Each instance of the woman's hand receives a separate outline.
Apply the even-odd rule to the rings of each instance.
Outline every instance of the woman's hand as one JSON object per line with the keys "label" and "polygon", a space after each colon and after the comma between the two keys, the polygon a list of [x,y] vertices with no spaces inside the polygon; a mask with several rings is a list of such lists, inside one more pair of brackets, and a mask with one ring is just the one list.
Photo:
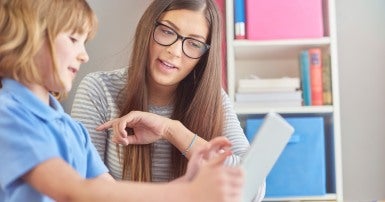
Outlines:
{"label": "woman's hand", "polygon": [[168,118],[157,115],[152,113],[139,111],[133,111],[122,117],[111,120],[97,127],[96,130],[104,130],[112,127],[114,135],[112,139],[116,143],[125,145],[132,144],[147,144],[152,143],[164,137],[168,130],[169,125],[172,124],[172,120]]}

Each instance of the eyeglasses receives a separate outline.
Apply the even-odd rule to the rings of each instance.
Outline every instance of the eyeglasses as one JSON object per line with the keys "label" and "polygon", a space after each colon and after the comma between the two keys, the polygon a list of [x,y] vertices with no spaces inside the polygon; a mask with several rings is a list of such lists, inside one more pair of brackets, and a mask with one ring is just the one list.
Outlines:
{"label": "eyeglasses", "polygon": [[171,28],[170,27],[159,22],[155,22],[155,29],[153,33],[153,35],[154,41],[163,46],[170,46],[175,43],[178,39],[182,40],[182,50],[184,54],[188,57],[193,59],[197,59],[201,57],[210,47],[210,45],[196,39],[189,37],[184,37],[179,34]]}

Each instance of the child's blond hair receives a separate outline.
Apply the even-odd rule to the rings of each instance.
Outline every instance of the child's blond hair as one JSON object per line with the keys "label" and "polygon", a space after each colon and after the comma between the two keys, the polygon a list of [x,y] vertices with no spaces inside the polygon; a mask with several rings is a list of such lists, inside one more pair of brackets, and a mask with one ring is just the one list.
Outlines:
{"label": "child's blond hair", "polygon": [[[59,33],[69,31],[82,34],[88,33],[88,38],[92,38],[96,31],[97,25],[96,16],[85,0],[0,0],[0,78],[6,77],[14,79],[24,84],[31,83],[36,83],[43,84],[43,79],[38,73],[34,58],[45,40],[47,41],[51,55],[55,57],[56,53],[53,47],[53,42]],[[56,58],[52,57],[53,65],[54,79],[58,84],[63,85],[57,72]],[[61,97],[67,92],[52,92]]]}

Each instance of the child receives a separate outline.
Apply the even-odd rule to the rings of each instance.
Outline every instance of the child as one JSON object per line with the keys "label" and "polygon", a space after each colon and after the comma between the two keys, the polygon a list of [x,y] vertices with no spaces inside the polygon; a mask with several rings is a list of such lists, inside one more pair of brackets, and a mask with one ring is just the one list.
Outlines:
{"label": "child", "polygon": [[[117,182],[112,179],[93,145],[85,128],[66,114],[54,96],[62,97],[71,89],[73,80],[81,65],[89,60],[84,44],[94,34],[96,27],[96,17],[85,0],[0,0],[0,79],[2,87],[0,91],[0,166],[0,201],[145,201],[239,201],[242,184],[242,171],[238,168],[225,167],[221,165],[230,152],[228,148],[230,144],[227,140],[218,138],[211,141],[208,146],[193,153],[186,175],[171,183],[157,184],[129,182]],[[174,133],[192,133],[180,125]]]}

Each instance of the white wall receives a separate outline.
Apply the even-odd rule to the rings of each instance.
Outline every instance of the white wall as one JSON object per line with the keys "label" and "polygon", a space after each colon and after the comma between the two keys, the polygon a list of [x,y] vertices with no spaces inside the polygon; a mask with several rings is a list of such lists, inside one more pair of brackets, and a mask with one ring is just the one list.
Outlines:
{"label": "white wall", "polygon": [[336,0],[339,59],[340,75],[342,143],[343,173],[344,199],[347,201],[371,201],[377,199],[385,200],[385,78],[385,1],[381,0]]}
{"label": "white wall", "polygon": [[[377,199],[385,199],[385,75],[385,0],[336,0],[337,16],[338,46],[339,50],[341,106],[342,128],[342,144],[344,201],[371,201]],[[114,0],[103,1],[97,0],[88,0],[99,17],[100,25],[96,38],[88,44],[88,50],[90,57],[89,63],[83,65],[74,85],[74,89],[67,100],[63,105],[66,111],[69,112],[76,87],[81,79],[86,73],[101,70],[114,69],[125,66],[128,62],[128,56],[131,44],[131,40],[136,24],[144,10],[150,0],[138,1]]]}

